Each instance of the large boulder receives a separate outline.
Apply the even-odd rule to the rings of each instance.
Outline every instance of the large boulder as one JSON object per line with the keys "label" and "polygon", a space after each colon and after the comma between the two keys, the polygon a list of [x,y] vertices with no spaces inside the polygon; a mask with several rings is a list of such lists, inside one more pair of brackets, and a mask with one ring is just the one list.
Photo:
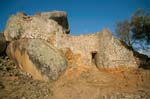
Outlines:
{"label": "large boulder", "polygon": [[5,54],[6,46],[7,46],[6,41],[3,34],[4,33],[0,33],[0,55],[4,55]]}
{"label": "large boulder", "polygon": [[137,61],[137,57],[135,57],[135,55],[133,51],[134,50],[132,50],[122,41],[114,37],[110,31],[106,29],[105,29],[100,33],[99,34],[99,50],[97,55],[96,56],[96,63],[99,68],[106,68],[106,69],[110,68],[114,68],[114,69],[119,67],[124,68],[138,68],[139,64]]}
{"label": "large boulder", "polygon": [[36,39],[19,39],[21,40],[12,41],[7,48],[7,54],[11,59],[15,61],[18,66],[24,71],[32,75],[33,77],[33,79],[48,81],[55,80],[62,74],[67,67],[67,62],[65,58],[61,52],[53,46],[52,46],[44,40]]}
{"label": "large boulder", "polygon": [[[57,20],[60,18],[60,20],[63,20],[63,18],[61,17],[57,17],[56,19],[55,19],[56,15],[55,14],[50,16],[51,17],[46,19],[44,16],[47,16],[47,13],[43,13],[43,15],[41,12],[41,15],[27,16],[26,14],[22,13],[18,13],[15,15],[10,16],[7,22],[4,32],[5,37],[7,41],[11,41],[16,40],[22,38],[32,38],[48,40],[52,37],[56,35],[56,33],[59,34],[64,34],[66,30],[63,29],[63,26],[65,24],[65,20],[64,23],[63,23],[59,22],[54,20],[58,19]],[[69,26],[64,26],[66,28]],[[62,24],[60,25],[59,25],[60,23]],[[57,13],[59,13],[58,11]]]}
{"label": "large boulder", "polygon": [[70,30],[67,18],[67,13],[62,11],[55,11],[51,12],[44,12],[40,14],[42,18],[46,19],[50,19],[54,20],[61,26],[62,26],[66,33],[69,33],[70,31]]}

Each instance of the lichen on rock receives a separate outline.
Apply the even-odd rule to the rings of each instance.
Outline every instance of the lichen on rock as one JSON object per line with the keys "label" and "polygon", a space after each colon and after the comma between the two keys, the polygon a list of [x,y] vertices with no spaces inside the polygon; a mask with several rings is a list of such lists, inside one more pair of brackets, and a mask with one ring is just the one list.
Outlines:
{"label": "lichen on rock", "polygon": [[23,71],[30,73],[33,77],[35,79],[49,81],[58,79],[59,76],[64,72],[67,67],[67,62],[65,58],[61,52],[53,46],[50,45],[50,44],[43,40],[35,39],[19,39],[21,40],[17,40],[10,43],[7,49],[7,52],[8,56],[12,58],[20,67]]}

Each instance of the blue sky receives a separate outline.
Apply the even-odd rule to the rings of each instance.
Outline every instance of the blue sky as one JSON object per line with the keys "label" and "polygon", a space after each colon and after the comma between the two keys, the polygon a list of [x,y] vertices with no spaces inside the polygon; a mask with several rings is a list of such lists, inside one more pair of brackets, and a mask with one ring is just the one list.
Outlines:
{"label": "blue sky", "polygon": [[116,22],[126,19],[129,19],[133,12],[135,12],[136,9],[140,8],[144,8],[150,10],[150,0],[0,0],[0,31],[3,31],[7,20],[10,15],[15,14],[20,11],[23,12],[24,12],[30,15],[34,14],[38,12],[50,11],[57,10],[66,11],[68,14],[68,19],[71,30],[71,34],[75,34],[75,35],[87,33],[91,33],[100,31],[104,28],[108,28],[109,29],[114,33],[115,33],[115,26]]}

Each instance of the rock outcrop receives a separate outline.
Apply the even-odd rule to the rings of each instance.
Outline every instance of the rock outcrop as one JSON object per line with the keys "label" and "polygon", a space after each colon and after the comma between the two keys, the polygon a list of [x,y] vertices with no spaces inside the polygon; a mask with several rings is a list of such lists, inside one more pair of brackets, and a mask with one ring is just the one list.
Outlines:
{"label": "rock outcrop", "polygon": [[[79,64],[90,66],[93,65],[100,69],[107,69],[130,68],[138,68],[141,63],[140,58],[136,56],[134,51],[128,48],[128,46],[122,41],[113,37],[109,30],[105,29],[101,32],[98,32],[94,34],[90,34],[75,36],[68,34],[70,30],[67,19],[67,15],[65,12],[56,11],[50,12],[40,13],[32,16],[28,16],[23,13],[17,13],[17,15],[14,15],[9,18],[4,32],[5,37],[7,41],[11,41],[7,49],[8,55],[25,71],[31,74],[34,78],[38,79],[51,80],[55,80],[64,72],[67,67],[68,62],[76,65]],[[61,52],[63,52],[63,56]]]}
{"label": "rock outcrop", "polygon": [[4,55],[5,54],[6,46],[7,46],[6,41],[3,34],[4,33],[0,33],[0,55]]}
{"label": "rock outcrop", "polygon": [[53,46],[49,44],[49,43],[44,40],[34,39],[19,39],[21,40],[17,40],[10,43],[7,49],[7,54],[11,59],[15,61],[18,66],[24,71],[30,73],[33,77],[34,79],[48,81],[54,80],[58,79],[58,78],[63,72],[67,67],[67,62],[65,58],[61,52]]}
{"label": "rock outcrop", "polygon": [[70,31],[70,30],[67,18],[67,13],[62,11],[54,11],[52,12],[46,12],[40,13],[40,16],[46,20],[52,19],[52,20],[56,21],[59,25],[63,27],[64,31],[68,34]]}
{"label": "rock outcrop", "polygon": [[[27,16],[24,14],[20,13],[15,16],[16,15],[13,15],[8,19],[5,30],[4,29],[4,34],[7,41],[11,41],[16,40],[22,38],[34,38],[39,39],[50,40],[51,42],[55,42],[50,39],[53,37],[55,38],[56,34],[56,33],[63,34],[64,34],[66,30],[54,20],[50,18],[47,17],[49,14],[49,13],[45,13],[40,15],[32,16]],[[53,17],[55,17],[55,13],[54,16],[52,15],[54,14],[50,14],[52,18]],[[44,16],[44,15],[46,15],[46,19]],[[63,20],[61,17],[60,18]],[[59,13],[58,11],[57,13]],[[61,11],[60,13],[62,13]],[[63,22],[65,22],[64,20]]]}

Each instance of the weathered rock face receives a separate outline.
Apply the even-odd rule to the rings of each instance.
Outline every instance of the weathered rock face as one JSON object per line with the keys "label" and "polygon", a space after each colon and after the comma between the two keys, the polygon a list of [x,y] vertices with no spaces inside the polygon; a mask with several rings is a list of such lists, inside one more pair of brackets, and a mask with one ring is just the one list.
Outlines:
{"label": "weathered rock face", "polygon": [[8,56],[16,62],[22,70],[27,72],[31,74],[33,77],[35,79],[48,81],[55,80],[62,74],[67,67],[67,62],[65,58],[62,53],[53,46],[50,45],[50,44],[43,40],[35,39],[19,39],[21,40],[17,40],[10,43],[7,49],[7,52]]}
{"label": "weathered rock face", "polygon": [[56,33],[61,34],[65,33],[68,29],[68,25],[66,17],[66,14],[62,12],[54,12],[50,13],[43,13],[40,15],[30,16],[26,16],[26,15],[22,13],[18,13],[15,17],[14,15],[12,16],[8,19],[6,27],[4,31],[4,34],[7,41],[10,41],[22,38],[34,38],[48,40],[52,41],[53,44],[55,42],[50,39],[52,37],[54,37],[55,39]]}
{"label": "weathered rock face", "polygon": [[62,11],[54,11],[52,12],[45,12],[40,14],[42,18],[43,18],[47,20],[51,19],[55,21],[61,26],[62,26],[64,30],[67,34],[71,31],[70,30],[67,18],[67,13]]}
{"label": "weathered rock face", "polygon": [[109,30],[106,30],[106,29],[102,31],[99,35],[99,50],[97,55],[96,56],[96,65],[100,68],[116,68],[121,67],[134,68],[138,68],[138,64],[139,65],[136,61],[136,57],[134,55],[133,51],[129,49],[125,43],[120,40],[113,37],[111,33],[111,32],[107,31]]}
{"label": "weathered rock face", "polygon": [[0,33],[0,55],[4,54],[5,53],[6,45],[6,41],[3,34],[4,33]]}

